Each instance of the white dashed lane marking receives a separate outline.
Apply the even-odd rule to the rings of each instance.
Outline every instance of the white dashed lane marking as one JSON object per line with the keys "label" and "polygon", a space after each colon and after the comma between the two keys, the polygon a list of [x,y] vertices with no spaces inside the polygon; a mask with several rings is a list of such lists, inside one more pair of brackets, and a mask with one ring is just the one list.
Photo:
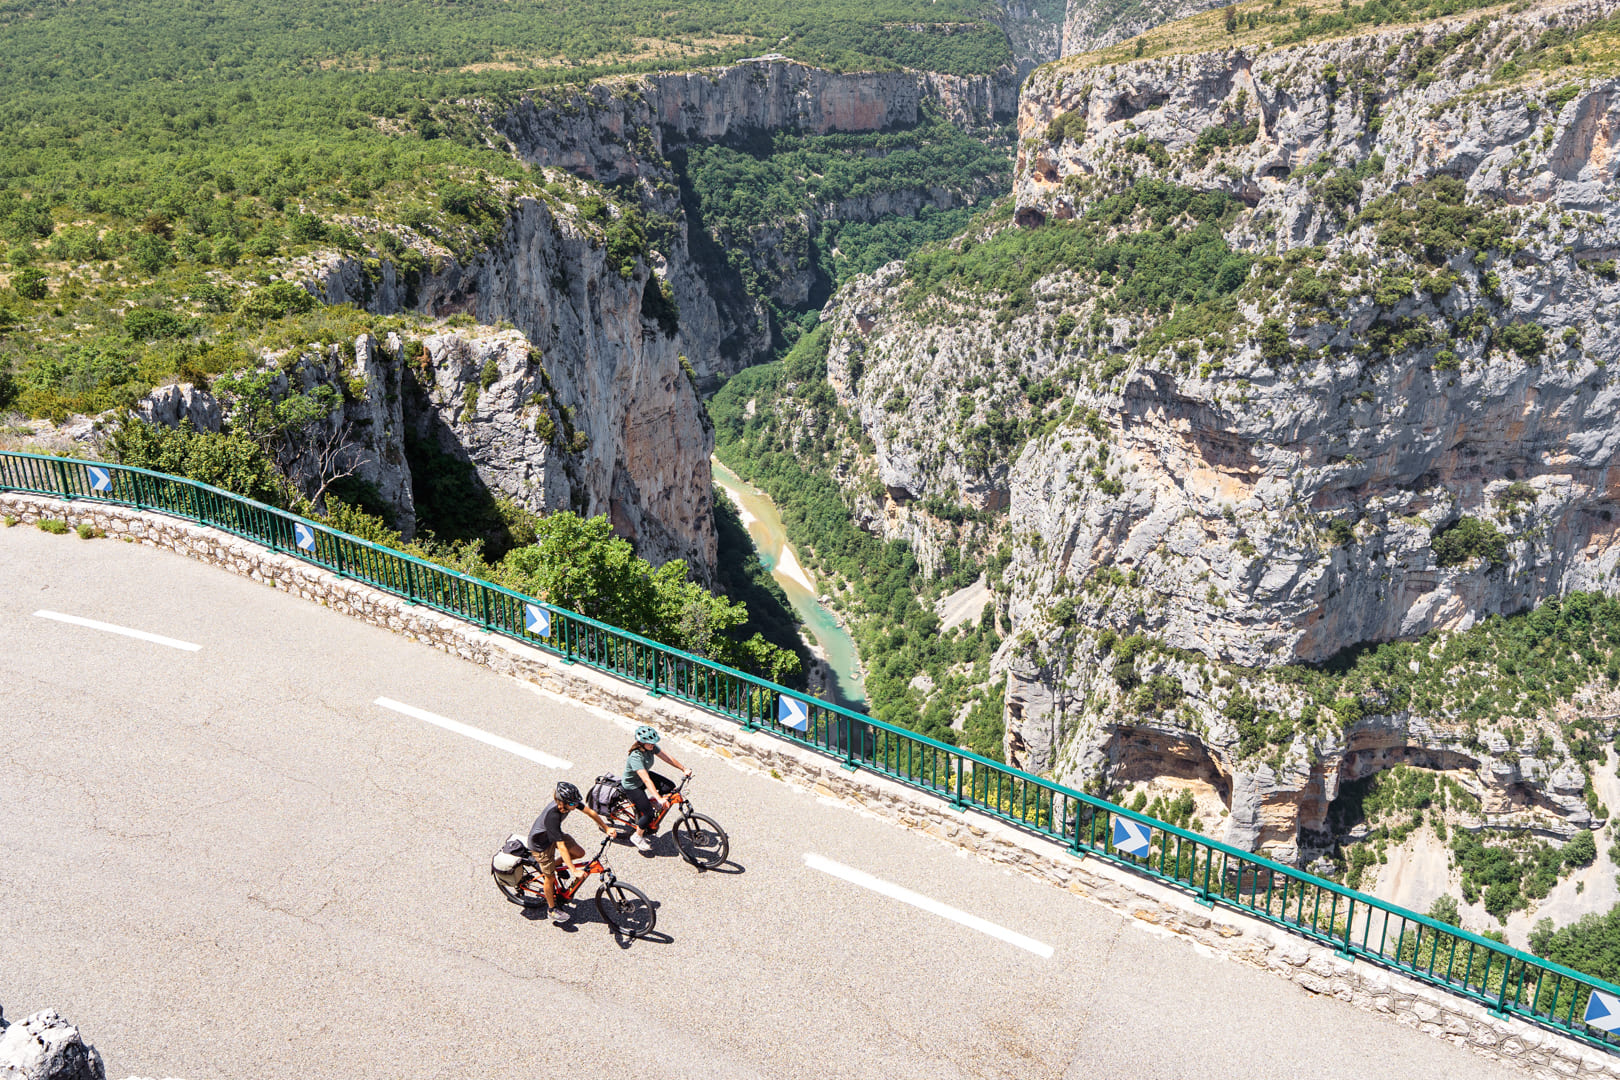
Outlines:
{"label": "white dashed lane marking", "polygon": [[161,645],[183,651],[195,652],[200,650],[200,645],[147,632],[81,617],[43,610],[34,612],[35,616],[63,623],[120,635]]}
{"label": "white dashed lane marking", "polygon": [[568,770],[572,768],[572,763],[508,739],[454,720],[384,697],[375,699],[375,705],[437,726],[500,749],[554,770]]}
{"label": "white dashed lane marking", "polygon": [[900,901],[983,933],[1045,958],[1051,958],[1055,952],[1052,947],[1002,926],[868,874],[813,853],[805,853],[804,859],[807,866],[880,894]]}

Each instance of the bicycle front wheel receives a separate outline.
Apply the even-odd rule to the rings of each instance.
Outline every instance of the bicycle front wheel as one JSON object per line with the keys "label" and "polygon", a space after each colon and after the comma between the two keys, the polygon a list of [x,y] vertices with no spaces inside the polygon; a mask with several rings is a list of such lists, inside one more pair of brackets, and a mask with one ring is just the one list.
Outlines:
{"label": "bicycle front wheel", "polygon": [[656,912],[649,898],[638,889],[621,881],[598,888],[595,899],[599,913],[614,930],[632,938],[644,936],[652,931],[656,922]]}
{"label": "bicycle front wheel", "polygon": [[711,869],[725,862],[729,853],[729,838],[726,832],[712,819],[703,814],[693,813],[678,820],[672,830],[677,847],[686,860],[701,869]]}

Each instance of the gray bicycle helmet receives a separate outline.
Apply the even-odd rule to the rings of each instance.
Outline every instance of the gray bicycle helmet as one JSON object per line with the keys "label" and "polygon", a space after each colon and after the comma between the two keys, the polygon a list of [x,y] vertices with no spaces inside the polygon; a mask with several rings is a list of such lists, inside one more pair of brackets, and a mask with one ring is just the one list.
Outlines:
{"label": "gray bicycle helmet", "polygon": [[656,729],[648,725],[643,725],[636,728],[635,737],[638,742],[655,745],[660,741],[660,735]]}
{"label": "gray bicycle helmet", "polygon": [[562,781],[557,784],[554,790],[555,801],[560,805],[566,807],[577,807],[583,805],[583,798],[577,786],[568,781]]}

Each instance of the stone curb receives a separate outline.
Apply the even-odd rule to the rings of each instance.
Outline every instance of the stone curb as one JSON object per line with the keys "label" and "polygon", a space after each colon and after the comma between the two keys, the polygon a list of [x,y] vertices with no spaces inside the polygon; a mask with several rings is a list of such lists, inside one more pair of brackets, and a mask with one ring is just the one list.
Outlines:
{"label": "stone curb", "polygon": [[879,775],[847,772],[834,760],[667,698],[654,698],[608,675],[475,628],[463,622],[211,528],[117,506],[0,492],[0,513],[30,525],[47,518],[90,524],[110,537],[166,549],[215,565],[537,686],[545,691],[622,716],[629,723],[652,722],[731,762],[921,832],[1131,917],[1151,932],[1182,938],[1199,950],[1274,972],[1313,994],[1325,994],[1541,1077],[1620,1076],[1620,1058],[1525,1021],[1495,1016],[1484,1007],[1365,961],[1354,962],[1261,920],[1229,908],[1203,909],[1191,896],[1097,859],[1082,859],[1056,843],[1019,831],[976,811],[959,811]]}

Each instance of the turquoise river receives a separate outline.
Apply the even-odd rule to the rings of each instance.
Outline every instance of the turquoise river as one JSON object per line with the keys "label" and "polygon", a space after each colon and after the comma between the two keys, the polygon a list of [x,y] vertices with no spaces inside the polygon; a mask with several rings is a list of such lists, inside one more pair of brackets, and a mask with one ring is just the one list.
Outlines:
{"label": "turquoise river", "polygon": [[792,607],[818,645],[834,676],[829,696],[836,703],[853,708],[864,708],[865,698],[855,643],[831,612],[818,602],[814,581],[800,563],[792,546],[787,542],[785,530],[776,507],[765,493],[748,484],[716,459],[712,462],[714,482],[724,489],[741,511],[741,516],[761,560],[785,592]]}

